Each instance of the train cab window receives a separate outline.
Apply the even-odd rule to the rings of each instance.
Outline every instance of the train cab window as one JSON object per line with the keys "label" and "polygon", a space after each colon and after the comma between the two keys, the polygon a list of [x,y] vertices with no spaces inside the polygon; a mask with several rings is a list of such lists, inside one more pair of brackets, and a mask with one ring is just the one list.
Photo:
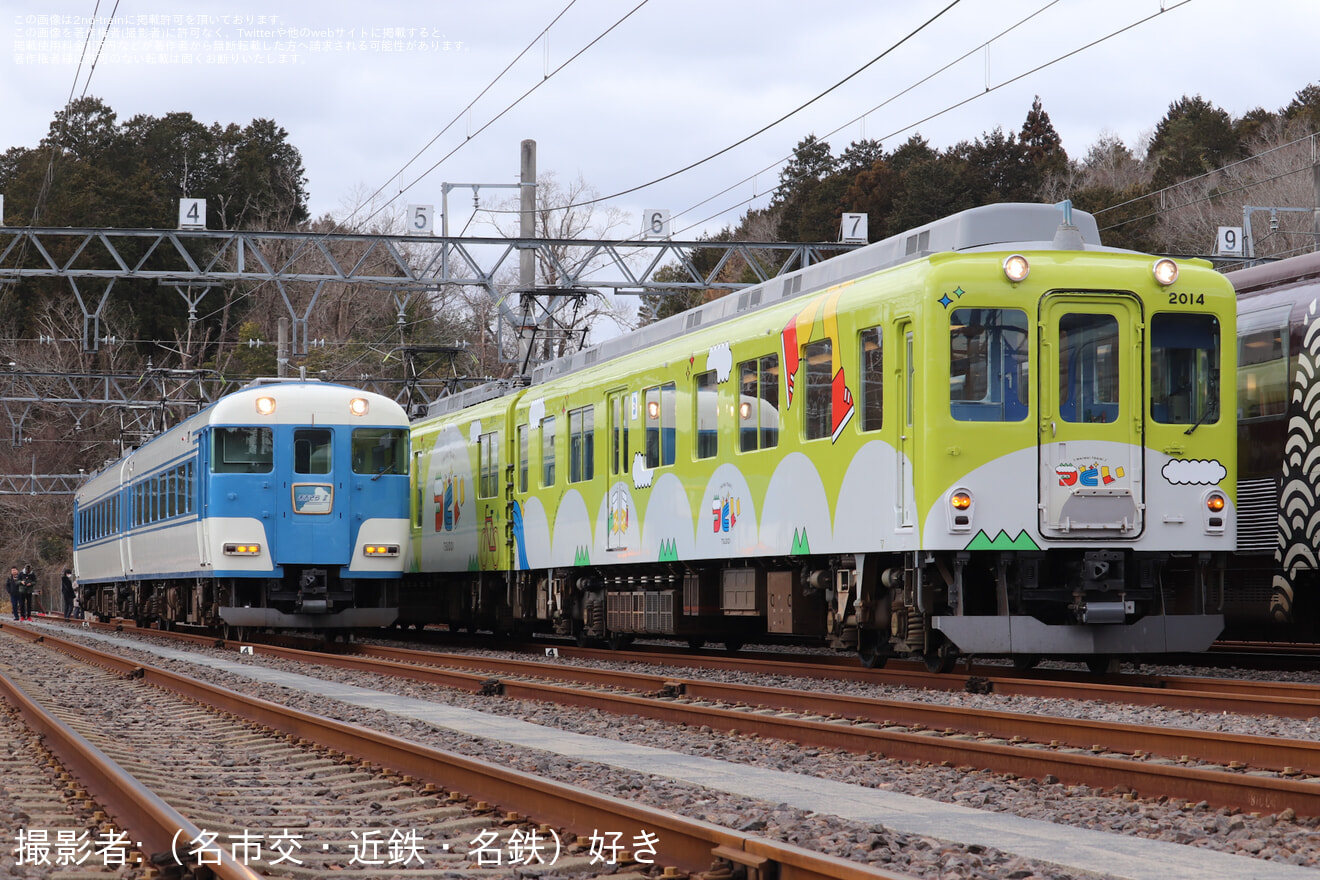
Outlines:
{"label": "train cab window", "polygon": [[528,424],[519,424],[516,429],[518,449],[518,484],[517,491],[525,494],[528,490],[529,451]]}
{"label": "train cab window", "polygon": [[860,389],[862,401],[860,427],[862,431],[874,431],[882,428],[883,386],[882,333],[879,327],[862,330],[859,336],[860,374]]}
{"label": "train cab window", "polygon": [[950,410],[953,418],[962,421],[995,421],[1012,422],[1026,420],[1029,407],[1029,380],[1028,326],[1026,312],[1015,309],[954,309],[950,314]]}
{"label": "train cab window", "polygon": [[498,431],[479,435],[478,442],[479,477],[478,490],[478,497],[484,499],[499,497],[499,448],[500,444]]}
{"label": "train cab window", "polygon": [[569,426],[569,482],[577,482],[591,480],[594,476],[594,407],[590,406],[568,412]]}
{"label": "train cab window", "polygon": [[1073,313],[1064,315],[1059,320],[1059,417],[1065,421],[1076,423],[1113,423],[1119,418],[1120,358],[1119,323],[1113,315],[1101,314]]}
{"label": "train cab window", "polygon": [[806,344],[802,348],[802,360],[805,365],[805,395],[804,438],[809,440],[831,437],[833,420],[833,408],[832,379],[834,374],[832,342],[829,338]]}
{"label": "train cab window", "polygon": [[332,449],[332,433],[330,429],[312,428],[294,430],[294,472],[301,474],[327,474],[331,472]]}
{"label": "train cab window", "polygon": [[1241,419],[1281,417],[1287,414],[1288,387],[1287,326],[1283,325],[1244,333],[1239,339],[1238,366],[1238,402]]}
{"label": "train cab window", "polygon": [[777,447],[778,443],[779,419],[778,403],[779,397],[779,355],[773,354],[754,360],[743,362],[739,365],[740,385],[738,411],[739,437],[739,449],[744,452]]}
{"label": "train cab window", "polygon": [[355,428],[352,433],[351,461],[354,473],[375,475],[384,474],[406,474],[409,449],[408,430],[401,428]]}
{"label": "train cab window", "polygon": [[1175,313],[1161,313],[1153,316],[1150,323],[1151,355],[1151,415],[1155,422],[1170,424],[1204,424],[1218,422],[1220,405],[1220,355],[1221,335],[1218,319],[1210,315]]}
{"label": "train cab window", "polygon": [[696,459],[714,458],[718,453],[719,423],[718,390],[715,371],[711,370],[694,376],[694,390],[696,437]]}
{"label": "train cab window", "polygon": [[672,465],[675,461],[676,387],[675,382],[645,389],[645,455],[647,467],[652,467]]}
{"label": "train cab window", "polygon": [[541,422],[542,442],[542,477],[541,486],[546,487],[553,486],[555,482],[555,437],[556,429],[554,416],[543,417]]}
{"label": "train cab window", "polygon": [[271,429],[266,427],[238,427],[234,428],[215,428],[212,437],[212,473],[270,473],[273,468],[273,437]]}

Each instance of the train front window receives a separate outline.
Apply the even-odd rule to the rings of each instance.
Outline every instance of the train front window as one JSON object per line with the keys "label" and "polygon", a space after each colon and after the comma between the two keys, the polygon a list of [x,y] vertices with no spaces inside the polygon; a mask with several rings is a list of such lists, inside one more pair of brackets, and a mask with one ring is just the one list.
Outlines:
{"label": "train front window", "polygon": [[1220,357],[1221,335],[1218,319],[1210,315],[1174,313],[1161,313],[1153,316],[1150,324],[1151,352],[1151,415],[1154,421],[1167,424],[1213,424],[1220,419]]}
{"label": "train front window", "polygon": [[384,474],[407,474],[409,443],[408,430],[399,428],[355,428],[352,434],[352,465],[354,473],[375,475]]}
{"label": "train front window", "polygon": [[309,428],[294,430],[294,473],[305,474],[327,474],[331,472],[332,449],[332,433],[330,429]]}
{"label": "train front window", "polygon": [[270,473],[273,468],[273,436],[270,427],[237,427],[233,428],[216,428],[212,433],[212,473]]}
{"label": "train front window", "polygon": [[1062,316],[1059,322],[1059,416],[1066,421],[1076,423],[1114,423],[1119,417],[1120,359],[1119,323],[1113,315],[1076,313]]}
{"label": "train front window", "polygon": [[1029,385],[1028,328],[1026,312],[1015,309],[954,309],[950,314],[950,400],[952,418],[962,421],[1021,421],[1027,418]]}

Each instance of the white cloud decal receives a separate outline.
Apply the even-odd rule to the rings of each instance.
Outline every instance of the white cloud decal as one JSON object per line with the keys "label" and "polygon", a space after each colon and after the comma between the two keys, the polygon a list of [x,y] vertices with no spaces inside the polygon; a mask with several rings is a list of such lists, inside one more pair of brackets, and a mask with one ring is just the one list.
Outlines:
{"label": "white cloud decal", "polygon": [[545,415],[545,404],[543,398],[538,398],[531,401],[529,411],[529,422],[533,428],[539,427]]}
{"label": "white cloud decal", "polygon": [[1193,484],[1198,485],[1215,485],[1227,476],[1227,469],[1218,460],[1171,460],[1162,467],[1161,473],[1168,482],[1177,485]]}
{"label": "white cloud decal", "polygon": [[638,451],[634,456],[632,471],[635,489],[649,488],[652,484],[654,473],[654,469],[646,467],[646,462],[645,455]]}
{"label": "white cloud decal", "polygon": [[717,375],[717,382],[722,384],[728,380],[732,367],[732,356],[729,342],[725,342],[711,348],[708,353],[707,362],[707,368],[715,370]]}
{"label": "white cloud decal", "polygon": [[482,432],[481,421],[479,419],[472,422],[469,429],[469,443],[476,444]]}

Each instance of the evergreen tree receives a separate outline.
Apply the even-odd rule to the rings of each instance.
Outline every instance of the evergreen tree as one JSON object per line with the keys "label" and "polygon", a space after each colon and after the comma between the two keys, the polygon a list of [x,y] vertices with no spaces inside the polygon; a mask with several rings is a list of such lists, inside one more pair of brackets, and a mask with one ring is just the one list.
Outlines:
{"label": "evergreen tree", "polygon": [[1031,109],[1028,113],[1019,136],[1019,142],[1025,151],[1026,158],[1035,168],[1041,181],[1052,175],[1061,175],[1067,170],[1068,157],[1062,145],[1062,140],[1053,126],[1047,112],[1043,110],[1040,96],[1035,96]]}
{"label": "evergreen tree", "polygon": [[1242,156],[1242,142],[1228,113],[1198,96],[1192,98],[1184,97],[1170,105],[1168,113],[1157,126],[1147,154],[1156,164],[1152,183],[1158,190],[1181,180],[1197,176],[1220,167]]}

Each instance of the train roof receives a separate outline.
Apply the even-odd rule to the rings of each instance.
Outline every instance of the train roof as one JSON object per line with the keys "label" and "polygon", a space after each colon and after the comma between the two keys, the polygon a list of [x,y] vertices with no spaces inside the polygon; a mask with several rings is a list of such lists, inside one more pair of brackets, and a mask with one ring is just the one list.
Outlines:
{"label": "train roof", "polygon": [[531,376],[535,384],[658,344],[700,327],[709,326],[787,299],[808,295],[872,273],[943,252],[1070,250],[1117,250],[1101,246],[1095,217],[1085,212],[1072,210],[1070,205],[1000,203],[969,209],[732,294],[619,337],[606,340],[594,346],[536,367]]}
{"label": "train roof", "polygon": [[[753,286],[650,325],[535,367],[530,378],[535,385],[676,338],[696,328],[710,326],[787,299],[804,296],[875,272],[943,252],[967,252],[1001,250],[1119,251],[1101,245],[1097,223],[1091,214],[1071,208],[1071,204],[1001,203],[972,208]],[[431,416],[452,412],[511,392],[520,387],[506,382],[480,386],[433,402],[427,415]]]}
{"label": "train roof", "polygon": [[1239,295],[1250,295],[1264,292],[1283,285],[1297,283],[1312,279],[1320,279],[1320,252],[1314,252],[1227,273],[1226,275]]}

